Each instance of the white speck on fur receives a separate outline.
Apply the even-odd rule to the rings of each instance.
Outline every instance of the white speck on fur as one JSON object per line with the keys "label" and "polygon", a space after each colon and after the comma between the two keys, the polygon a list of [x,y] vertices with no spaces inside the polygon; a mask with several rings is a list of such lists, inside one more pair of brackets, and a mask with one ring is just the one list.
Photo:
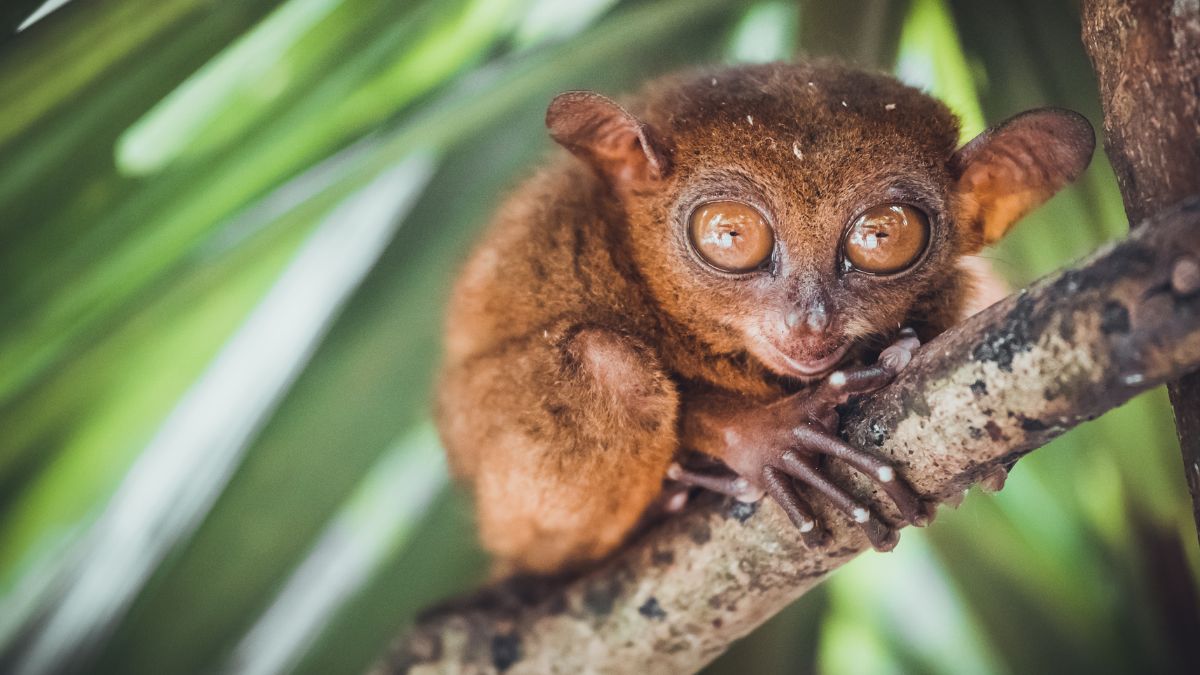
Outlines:
{"label": "white speck on fur", "polygon": [[876,473],[878,479],[882,482],[892,482],[895,477],[895,471],[890,467],[885,466],[879,468]]}
{"label": "white speck on fur", "polygon": [[673,463],[666,469],[666,477],[672,480],[679,480],[682,475],[682,467],[677,463]]}
{"label": "white speck on fur", "polygon": [[842,107],[848,107],[848,105],[846,101],[844,99],[841,103]]}
{"label": "white speck on fur", "polygon": [[889,103],[884,106],[886,110],[891,111],[896,109],[896,107],[897,107],[895,103]]}
{"label": "white speck on fur", "polygon": [[711,84],[712,86],[716,86],[718,83],[718,82],[717,78],[713,77],[711,80]]}
{"label": "white speck on fur", "polygon": [[847,381],[847,377],[845,373],[841,371],[836,371],[829,376],[829,383],[834,386],[839,387],[844,386]]}
{"label": "white speck on fur", "polygon": [[815,522],[811,520],[806,520],[801,523],[800,528],[800,532],[804,533],[811,532],[815,527]]}
{"label": "white speck on fur", "polygon": [[798,159],[803,160],[804,158],[803,153],[798,143],[799,142],[793,142],[792,149],[793,153]]}
{"label": "white speck on fur", "polygon": [[753,126],[754,122],[753,118],[751,115],[747,115],[746,118],[748,123],[752,126]]}
{"label": "white speck on fur", "polygon": [[1144,375],[1135,373],[1124,376],[1123,380],[1126,385],[1136,385],[1141,383],[1145,380]]}
{"label": "white speck on fur", "polygon": [[860,523],[866,523],[869,519],[869,512],[867,509],[860,507],[853,509],[853,518],[855,522]]}

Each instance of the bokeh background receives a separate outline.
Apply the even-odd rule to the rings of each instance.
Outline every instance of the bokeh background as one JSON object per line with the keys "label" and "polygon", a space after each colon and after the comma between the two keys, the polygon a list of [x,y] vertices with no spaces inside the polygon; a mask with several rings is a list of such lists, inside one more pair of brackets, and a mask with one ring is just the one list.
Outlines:
{"label": "bokeh background", "polygon": [[[364,670],[422,606],[476,585],[487,574],[463,495],[451,487],[429,418],[429,389],[438,358],[440,312],[454,273],[494,205],[551,149],[541,124],[545,104],[560,90],[586,87],[614,94],[679,65],[833,55],[890,71],[946,100],[963,117],[965,137],[1024,108],[1056,103],[1100,119],[1094,80],[1078,38],[1078,8],[1069,0],[864,0],[785,2],[718,0],[83,0],[50,2],[11,0],[0,11],[0,672],[208,673],[346,673]],[[895,553],[865,555],[728,652],[711,673],[942,673],[1183,671],[1200,636],[1195,593],[1200,561],[1165,394],[1157,391],[1068,434],[1021,462],[1000,495],[972,494],[926,531],[907,531]],[[1083,181],[1031,217],[987,258],[1018,286],[1124,233],[1126,224],[1110,169],[1099,156]]]}

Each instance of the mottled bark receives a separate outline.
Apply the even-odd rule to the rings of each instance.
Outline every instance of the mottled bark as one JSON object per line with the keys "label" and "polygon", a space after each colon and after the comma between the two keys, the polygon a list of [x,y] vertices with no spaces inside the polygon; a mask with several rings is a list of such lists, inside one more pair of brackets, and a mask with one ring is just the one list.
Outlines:
{"label": "mottled bark", "polygon": [[[954,499],[977,480],[999,477],[1014,460],[1073,426],[1200,365],[1200,275],[1193,274],[1200,259],[1200,239],[1191,233],[1200,223],[1200,199],[1193,199],[1075,268],[1050,277],[992,307],[925,346],[896,382],[858,405],[844,417],[847,438],[895,462],[916,489],[933,503]],[[713,499],[659,525],[593,572],[571,581],[506,582],[423,618],[380,667],[380,672],[557,673],[604,672],[675,673],[695,671],[868,546],[860,528],[827,508],[821,514],[834,534],[830,545],[808,550],[780,510],[771,502],[750,505]],[[836,477],[860,496],[886,503],[867,481],[836,465]]]}
{"label": "mottled bark", "polygon": [[[1083,7],[1083,39],[1097,74],[1104,115],[1105,147],[1115,172],[1131,224],[1188,195],[1200,193],[1200,0],[1087,0]],[[1169,387],[1195,519],[1200,534],[1200,373],[1172,382]]]}

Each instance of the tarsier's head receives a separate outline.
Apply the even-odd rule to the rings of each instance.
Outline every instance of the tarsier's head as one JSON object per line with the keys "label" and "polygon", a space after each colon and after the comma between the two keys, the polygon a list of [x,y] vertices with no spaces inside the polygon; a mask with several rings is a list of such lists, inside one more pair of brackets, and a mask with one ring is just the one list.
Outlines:
{"label": "tarsier's head", "polygon": [[806,380],[830,372],[856,348],[880,340],[907,323],[954,313],[967,293],[959,259],[1002,237],[1020,217],[1050,197],[1086,169],[1095,143],[1092,128],[1082,116],[1062,109],[1040,109],[1018,115],[958,147],[958,122],[942,103],[888,77],[831,65],[773,64],[692,73],[653,83],[625,109],[598,94],[577,91],[557,96],[546,114],[553,138],[593,167],[619,197],[628,215],[630,250],[658,302],[680,324],[718,352],[747,352],[778,375]]}

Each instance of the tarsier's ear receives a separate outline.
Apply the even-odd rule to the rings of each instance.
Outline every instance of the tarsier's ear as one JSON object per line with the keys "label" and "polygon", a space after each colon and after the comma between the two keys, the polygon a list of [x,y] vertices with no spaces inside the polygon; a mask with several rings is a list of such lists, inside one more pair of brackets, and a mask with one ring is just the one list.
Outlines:
{"label": "tarsier's ear", "polygon": [[669,171],[669,150],[650,127],[637,119],[611,100],[593,92],[575,91],[560,94],[551,102],[546,114],[546,124],[553,139],[612,181],[617,184],[662,179]]}
{"label": "tarsier's ear", "polygon": [[997,241],[1023,216],[1046,201],[1064,186],[1077,178],[1086,169],[1095,146],[1095,137],[1090,123],[1078,113],[1063,109],[1043,108],[1021,113],[982,133],[957,151],[951,161],[951,169],[957,180],[956,188],[961,206],[960,221],[977,236],[975,247]]}

